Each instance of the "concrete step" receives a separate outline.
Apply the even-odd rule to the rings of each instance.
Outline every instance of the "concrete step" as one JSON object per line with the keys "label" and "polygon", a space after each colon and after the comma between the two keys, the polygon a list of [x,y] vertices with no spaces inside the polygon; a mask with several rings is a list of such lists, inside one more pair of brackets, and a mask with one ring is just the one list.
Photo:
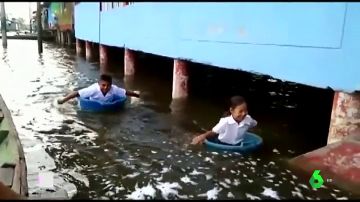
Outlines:
{"label": "concrete step", "polygon": [[342,141],[331,144],[316,150],[299,156],[293,159],[291,159],[289,163],[297,170],[302,171],[306,173],[309,180],[314,170],[320,170],[320,174],[324,180],[324,185],[330,183],[341,188],[349,191],[355,194],[360,196],[360,134],[355,134],[355,135],[348,137]]}

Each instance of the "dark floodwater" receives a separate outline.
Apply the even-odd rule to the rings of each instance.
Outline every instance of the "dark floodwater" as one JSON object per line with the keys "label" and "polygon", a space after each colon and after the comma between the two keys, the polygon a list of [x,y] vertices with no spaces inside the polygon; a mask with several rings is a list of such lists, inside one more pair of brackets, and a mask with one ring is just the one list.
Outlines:
{"label": "dark floodwater", "polygon": [[[191,69],[190,89],[192,96],[184,103],[175,103],[171,101],[172,60],[146,55],[139,56],[139,67],[133,80],[123,80],[121,62],[123,58],[121,54],[113,54],[112,58],[119,61],[113,63],[115,83],[141,92],[141,99],[132,99],[122,112],[107,114],[93,114],[79,111],[75,101],[58,106],[55,100],[71,90],[87,86],[95,82],[99,74],[98,63],[87,63],[83,58],[75,56],[73,49],[67,49],[51,44],[44,44],[44,52],[41,58],[37,55],[37,41],[26,41],[10,40],[6,51],[2,50],[0,70],[0,91],[13,114],[13,118],[27,151],[34,150],[40,146],[52,159],[54,165],[51,169],[66,181],[76,186],[77,191],[73,198],[126,199],[158,198],[169,199],[175,198],[194,199],[212,198],[223,199],[268,199],[272,198],[311,199],[355,198],[351,193],[345,192],[328,184],[316,191],[309,187],[307,176],[302,176],[295,173],[286,165],[286,160],[326,144],[332,97],[331,91],[302,86],[231,70],[225,71],[193,63]],[[250,114],[260,123],[254,131],[264,138],[264,146],[256,153],[246,156],[235,153],[221,153],[209,151],[201,146],[188,146],[193,134],[212,127],[226,108],[226,101],[232,94],[241,94],[247,98],[250,106]],[[32,165],[27,156],[28,168],[33,169],[37,165]]]}

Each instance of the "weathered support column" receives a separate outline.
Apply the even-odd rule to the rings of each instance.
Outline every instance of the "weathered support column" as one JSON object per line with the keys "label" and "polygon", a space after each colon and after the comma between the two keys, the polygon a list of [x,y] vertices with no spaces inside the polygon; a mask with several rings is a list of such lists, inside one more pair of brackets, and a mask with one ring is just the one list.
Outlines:
{"label": "weathered support column", "polygon": [[93,57],[92,42],[87,41],[85,42],[86,56],[86,60],[90,61],[94,58]]}
{"label": "weathered support column", "polygon": [[334,96],[333,105],[330,124],[328,140],[328,144],[341,140],[345,137],[355,132],[360,130],[360,93],[356,93],[350,94],[342,92],[335,92]]}
{"label": "weathered support column", "polygon": [[42,7],[39,1],[38,3],[37,1],[36,22],[37,20],[37,32],[38,48],[38,52],[39,54],[43,52],[42,35],[43,35],[42,28],[43,30],[42,23],[42,15],[41,10],[42,12]]}
{"label": "weathered support column", "polygon": [[62,40],[62,45],[65,45],[67,40],[66,32],[64,31],[65,32],[61,32]]}
{"label": "weathered support column", "polygon": [[64,38],[62,32],[63,31],[59,31],[60,44],[63,45],[64,43]]}
{"label": "weathered support column", "polygon": [[76,39],[76,52],[78,56],[83,55],[83,50],[84,52],[83,45],[83,44],[81,40],[80,39]]}
{"label": "weathered support column", "polygon": [[7,48],[7,38],[6,21],[5,4],[4,2],[0,2],[1,6],[1,12],[0,10],[1,14],[0,12],[1,18],[1,28],[2,38],[2,42],[3,48]]}
{"label": "weathered support column", "polygon": [[188,77],[187,64],[185,61],[176,59],[174,60],[173,73],[173,79],[172,94],[172,98],[176,99],[179,98],[186,98],[188,95]]}
{"label": "weathered support column", "polygon": [[72,45],[72,35],[71,31],[67,31],[69,32],[66,32],[67,40],[67,45],[70,46]]}
{"label": "weathered support column", "polygon": [[129,49],[125,48],[124,65],[124,75],[126,76],[130,76],[135,74],[135,52]]}
{"label": "weathered support column", "polygon": [[107,47],[104,45],[99,44],[99,48],[100,62],[100,66],[102,67],[106,67],[108,64],[108,56]]}
{"label": "weathered support column", "polygon": [[61,44],[61,38],[60,31],[59,28],[56,32],[56,40],[58,44]]}

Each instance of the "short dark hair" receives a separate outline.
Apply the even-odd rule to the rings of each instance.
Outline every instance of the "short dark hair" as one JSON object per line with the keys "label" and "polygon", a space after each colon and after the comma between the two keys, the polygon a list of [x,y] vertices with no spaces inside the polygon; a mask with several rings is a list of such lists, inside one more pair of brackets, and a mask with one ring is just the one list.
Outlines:
{"label": "short dark hair", "polygon": [[100,80],[105,81],[111,83],[112,83],[112,77],[109,75],[104,74],[100,75]]}
{"label": "short dark hair", "polygon": [[230,110],[229,112],[229,108],[231,108],[233,109],[240,105],[245,104],[247,104],[245,98],[241,96],[234,96],[230,98],[228,106],[229,107],[225,112],[224,112],[222,117],[226,117],[231,115]]}
{"label": "short dark hair", "polygon": [[229,108],[234,108],[245,103],[246,105],[246,102],[244,98],[245,97],[239,96],[235,96],[231,97],[229,106],[231,107]]}

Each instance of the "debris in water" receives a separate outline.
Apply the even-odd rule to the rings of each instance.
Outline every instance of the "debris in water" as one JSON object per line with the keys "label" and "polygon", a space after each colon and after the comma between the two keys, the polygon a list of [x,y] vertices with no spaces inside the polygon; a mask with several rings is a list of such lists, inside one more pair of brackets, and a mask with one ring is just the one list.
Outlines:
{"label": "debris in water", "polygon": [[265,196],[267,196],[280,200],[280,199],[277,194],[277,192],[272,190],[271,188],[263,187],[264,190],[261,194]]}
{"label": "debris in water", "polygon": [[177,182],[171,183],[168,182],[162,183],[161,182],[156,185],[156,188],[160,190],[163,198],[167,200],[169,196],[178,196],[178,190],[175,189],[182,189],[182,188]]}
{"label": "debris in water", "polygon": [[227,178],[225,179],[225,183],[230,184],[231,184],[231,180]]}
{"label": "debris in water", "polygon": [[267,176],[264,178],[274,178],[275,176],[276,175],[268,172],[267,171]]}
{"label": "debris in water", "polygon": [[151,198],[152,200],[155,197],[156,191],[149,183],[147,186],[140,188],[138,188],[138,184],[136,184],[135,189],[135,191],[130,194],[126,195],[127,199],[138,200],[145,200],[147,196]]}
{"label": "debris in water", "polygon": [[275,148],[273,150],[274,153],[279,154],[281,153]]}
{"label": "debris in water", "polygon": [[235,196],[230,192],[228,192],[227,197],[230,198],[235,198]]}
{"label": "debris in water", "polygon": [[162,168],[162,171],[159,172],[162,173],[162,174],[167,172],[170,171],[171,167],[171,165],[169,168],[165,167]]}
{"label": "debris in water", "polygon": [[207,173],[206,178],[206,180],[208,180],[212,179],[212,175],[208,175]]}
{"label": "debris in water", "polygon": [[162,174],[160,177],[156,178],[153,178],[157,181],[161,181],[163,178]]}
{"label": "debris in water", "polygon": [[221,182],[219,182],[219,184],[228,189],[231,187],[226,184],[227,183]]}
{"label": "debris in water", "polygon": [[251,200],[260,200],[262,199],[258,197],[247,193],[244,195],[247,195],[245,196]]}
{"label": "debris in water", "polygon": [[340,197],[335,199],[339,200],[348,200],[348,198],[346,197]]}
{"label": "debris in water", "polygon": [[257,165],[256,161],[250,161],[251,164],[255,166]]}
{"label": "debris in water", "polygon": [[302,198],[300,199],[304,199],[304,197],[301,192],[297,191],[293,191],[291,192],[293,197],[297,197],[295,196]]}
{"label": "debris in water", "polygon": [[180,180],[186,184],[189,183],[193,185],[197,185],[198,183],[191,181],[191,180],[186,174],[185,176],[180,179]]}
{"label": "debris in water", "polygon": [[214,164],[214,162],[211,158],[207,157],[206,157],[204,161],[207,162]]}
{"label": "debris in water", "polygon": [[215,187],[211,190],[210,190],[203,194],[199,194],[198,196],[202,197],[207,196],[207,200],[213,200],[217,199],[218,193],[223,189],[221,188]]}
{"label": "debris in water", "polygon": [[129,174],[125,176],[122,177],[122,179],[129,178],[134,178],[140,175],[140,173],[138,172],[134,172],[136,173]]}
{"label": "debris in water", "polygon": [[237,186],[240,185],[240,181],[237,179],[235,179],[233,185]]}
{"label": "debris in water", "polygon": [[199,172],[195,169],[188,175],[196,175],[205,174],[203,172]]}

